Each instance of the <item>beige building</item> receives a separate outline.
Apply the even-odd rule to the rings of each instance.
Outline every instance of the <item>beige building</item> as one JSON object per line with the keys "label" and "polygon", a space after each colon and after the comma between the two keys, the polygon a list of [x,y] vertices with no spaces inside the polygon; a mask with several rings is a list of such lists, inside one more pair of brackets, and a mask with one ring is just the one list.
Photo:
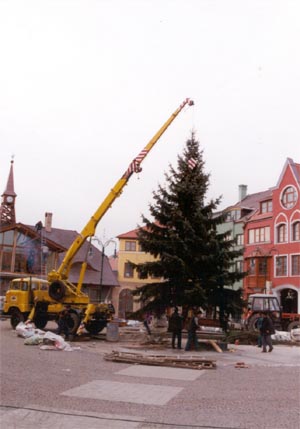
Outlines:
{"label": "beige building", "polygon": [[[116,310],[117,315],[122,318],[126,318],[128,314],[139,309],[141,304],[134,302],[134,298],[131,292],[136,289],[136,287],[152,282],[157,282],[158,278],[146,279],[140,279],[137,272],[132,267],[129,262],[137,264],[147,262],[152,262],[155,258],[151,255],[143,251],[140,246],[137,235],[138,229],[136,229],[123,234],[122,234],[117,237],[119,240],[119,248],[117,264],[117,275],[120,288],[115,288],[113,291],[113,296],[112,300]],[[113,271],[116,268],[112,267]],[[114,263],[111,259],[111,263]]]}

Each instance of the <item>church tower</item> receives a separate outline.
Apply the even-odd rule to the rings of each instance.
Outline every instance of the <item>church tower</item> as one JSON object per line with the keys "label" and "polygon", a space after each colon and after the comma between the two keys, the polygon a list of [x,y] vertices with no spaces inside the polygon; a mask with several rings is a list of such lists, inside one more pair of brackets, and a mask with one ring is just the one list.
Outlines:
{"label": "church tower", "polygon": [[13,164],[14,162],[12,158],[11,163],[10,170],[6,187],[5,192],[1,195],[2,199],[0,209],[0,226],[7,225],[11,225],[16,222],[15,209],[15,200],[17,195],[14,190],[14,183]]}

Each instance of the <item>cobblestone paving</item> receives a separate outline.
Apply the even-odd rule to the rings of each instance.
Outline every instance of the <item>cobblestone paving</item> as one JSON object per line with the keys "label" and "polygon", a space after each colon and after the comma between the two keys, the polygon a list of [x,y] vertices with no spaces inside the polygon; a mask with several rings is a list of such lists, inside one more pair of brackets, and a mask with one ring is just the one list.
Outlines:
{"label": "cobblestone paving", "polygon": [[[121,348],[122,344],[110,344],[104,341],[79,343],[81,349],[73,352],[43,351],[37,347],[25,346],[5,321],[0,327],[1,398],[0,415],[0,429],[81,429],[192,429],[196,428],[217,429],[300,429],[300,347],[280,345],[275,345],[273,352],[264,354],[258,348],[251,346],[230,346],[230,351],[223,353],[202,349],[196,356],[217,361],[217,368],[212,370],[199,370],[126,364],[104,361],[104,354]],[[152,354],[175,355],[171,347],[162,349],[140,348],[139,352]],[[246,369],[236,369],[236,362],[245,362]],[[185,356],[191,358],[194,352],[186,352]]]}

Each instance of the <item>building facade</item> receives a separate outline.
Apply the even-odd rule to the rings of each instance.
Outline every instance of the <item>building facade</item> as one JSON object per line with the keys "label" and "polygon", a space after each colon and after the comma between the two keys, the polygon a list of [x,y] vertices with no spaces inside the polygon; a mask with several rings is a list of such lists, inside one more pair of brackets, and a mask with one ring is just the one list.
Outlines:
{"label": "building facade", "polygon": [[143,285],[146,283],[157,282],[158,278],[146,279],[140,279],[137,272],[132,267],[130,263],[138,264],[153,261],[155,257],[143,251],[140,246],[137,234],[139,229],[135,229],[120,235],[117,237],[119,241],[118,264],[117,272],[118,274],[118,280],[120,287],[113,290],[113,302],[117,313],[121,318],[125,318],[132,312],[140,309],[140,304],[134,301],[134,298],[131,292],[139,286]]}
{"label": "building facade", "polygon": [[244,238],[245,242],[245,252],[244,256],[245,268],[249,273],[244,280],[244,287],[245,295],[252,293],[272,293],[277,296],[284,311],[300,313],[300,164],[295,163],[288,157],[277,183],[264,198],[260,199],[258,207],[245,224]]}

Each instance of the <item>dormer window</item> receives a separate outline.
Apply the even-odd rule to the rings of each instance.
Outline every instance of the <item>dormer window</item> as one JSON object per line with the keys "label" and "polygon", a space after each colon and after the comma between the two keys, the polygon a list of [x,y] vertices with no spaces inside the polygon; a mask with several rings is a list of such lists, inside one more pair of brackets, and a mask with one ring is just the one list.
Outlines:
{"label": "dormer window", "polygon": [[273,208],[272,204],[272,200],[267,200],[269,201],[265,201],[261,202],[261,213],[268,213],[272,212]]}
{"label": "dormer window", "polygon": [[296,204],[298,198],[298,194],[296,188],[292,186],[289,186],[283,191],[281,199],[281,203],[284,208],[289,209],[293,208]]}
{"label": "dormer window", "polygon": [[241,215],[241,211],[238,209],[236,210],[234,210],[227,212],[226,217],[226,221],[228,222],[232,221],[236,221],[236,220],[240,219]]}

